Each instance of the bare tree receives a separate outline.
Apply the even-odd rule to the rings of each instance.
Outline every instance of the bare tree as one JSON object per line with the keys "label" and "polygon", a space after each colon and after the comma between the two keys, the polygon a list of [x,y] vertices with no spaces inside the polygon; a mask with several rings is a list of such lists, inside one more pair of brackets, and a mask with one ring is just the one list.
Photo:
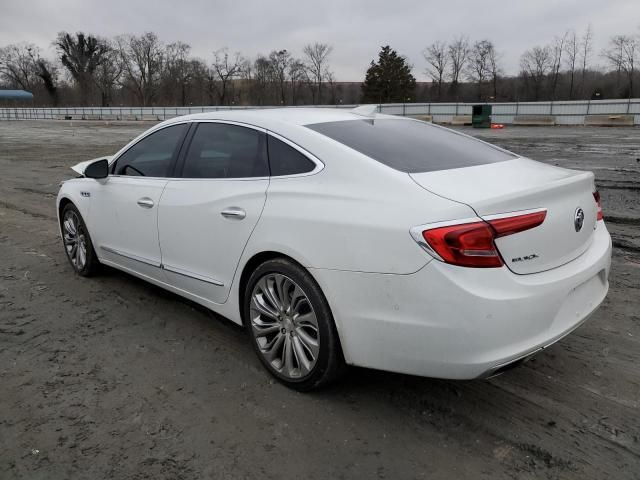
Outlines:
{"label": "bare tree", "polygon": [[278,51],[272,51],[269,56],[269,60],[271,64],[272,73],[275,81],[277,82],[280,100],[281,105],[286,104],[286,95],[287,77],[292,58],[290,53],[286,50],[282,50]]}
{"label": "bare tree", "polygon": [[37,48],[35,45],[26,43],[8,45],[0,49],[0,76],[12,87],[31,91],[37,79],[36,71],[34,67],[32,56],[30,52]]}
{"label": "bare tree", "polygon": [[32,44],[27,43],[13,44],[0,49],[0,77],[11,86],[15,88],[20,88],[32,92],[37,85],[42,85],[50,98],[51,102],[54,106],[58,104],[58,92],[57,88],[58,78],[58,70],[54,64],[41,56],[39,48]]}
{"label": "bare tree", "polygon": [[301,60],[294,59],[290,63],[288,70],[292,103],[293,105],[297,105],[300,86],[305,80],[305,66]]}
{"label": "bare tree", "polygon": [[493,98],[497,99],[498,94],[497,93],[498,78],[502,73],[502,69],[500,65],[501,58],[501,54],[497,52],[495,48],[492,43],[489,53],[488,57],[489,65],[489,70],[492,86],[493,94]]}
{"label": "bare tree", "polygon": [[474,43],[473,47],[470,49],[468,62],[466,68],[468,79],[477,83],[478,93],[478,99],[481,99],[482,95],[482,86],[484,82],[490,74],[491,69],[490,60],[491,53],[494,49],[492,42],[488,40],[482,40]]}
{"label": "bare tree", "polygon": [[305,57],[305,65],[310,82],[315,86],[315,93],[312,89],[313,97],[313,103],[322,103],[322,84],[324,80],[329,72],[327,64],[329,56],[333,49],[330,45],[316,42],[312,44],[308,44],[302,49]]}
{"label": "bare tree", "polygon": [[621,35],[611,37],[608,47],[602,51],[602,55],[607,61],[616,74],[616,89],[618,89],[620,85],[620,79],[623,73],[624,53],[624,45],[626,42],[626,36]]}
{"label": "bare tree", "polygon": [[449,59],[447,53],[447,46],[445,42],[440,41],[436,41],[424,49],[422,53],[428,64],[426,72],[432,79],[435,82],[437,82],[437,92],[438,100],[441,100],[442,94],[442,85],[444,77],[448,64]]}
{"label": "bare tree", "polygon": [[272,76],[272,65],[269,59],[263,55],[259,55],[256,59],[253,65],[253,81],[258,105],[264,105],[268,100]]}
{"label": "bare tree", "polygon": [[603,52],[603,56],[607,59],[613,68],[619,72],[622,71],[627,75],[627,80],[628,90],[627,94],[629,98],[633,97],[634,89],[634,83],[633,83],[635,72],[639,47],[640,47],[638,38],[627,35],[618,35],[611,38],[608,49]]}
{"label": "bare tree", "polygon": [[575,75],[576,64],[579,52],[579,42],[576,34],[573,30],[568,33],[566,42],[564,47],[566,67],[567,67],[569,74],[569,99],[572,100],[573,98]]}
{"label": "bare tree", "polygon": [[180,92],[179,104],[183,106],[186,104],[186,93],[188,84],[192,78],[192,66],[189,57],[191,46],[183,42],[179,41],[167,45],[165,52],[165,73],[171,90]]}
{"label": "bare tree", "polygon": [[533,82],[534,100],[538,100],[540,95],[540,89],[545,77],[551,68],[552,64],[552,53],[550,47],[547,46],[543,47],[537,46],[523,53],[520,62],[520,66],[525,80]]}
{"label": "bare tree", "polygon": [[154,101],[158,91],[164,60],[164,47],[155,33],[147,32],[140,36],[122,36],[117,39],[124,75],[124,86],[132,90],[142,105],[147,106]]}
{"label": "bare tree", "polygon": [[211,83],[210,88],[216,92],[218,103],[223,106],[228,102],[229,92],[232,80],[241,76],[244,59],[239,52],[230,55],[227,48],[223,48],[213,52],[214,58],[211,70]]}
{"label": "bare tree", "polygon": [[450,69],[451,89],[454,94],[457,94],[459,78],[467,62],[470,50],[468,38],[463,36],[459,36],[452,41],[448,46],[448,52],[450,63]]}
{"label": "bare tree", "polygon": [[94,77],[95,72],[101,63],[108,50],[107,42],[96,37],[79,32],[73,36],[66,32],[59,32],[54,44],[59,52],[61,63],[69,72],[79,88],[81,104],[86,105],[90,89],[95,84]]}
{"label": "bare tree", "polygon": [[101,107],[110,106],[114,88],[123,73],[123,65],[120,59],[118,50],[112,45],[108,43],[108,49],[104,55],[100,64],[94,74],[94,81],[100,93],[101,101]]}
{"label": "bare tree", "polygon": [[338,88],[336,82],[335,77],[333,73],[327,69],[325,79],[329,89],[330,96],[329,100],[329,104],[336,105],[338,102],[337,94],[338,96]]}
{"label": "bare tree", "polygon": [[[208,74],[209,70],[205,61],[197,58],[189,58],[189,64],[188,68],[190,79],[190,85],[194,92],[192,98],[197,104],[204,105],[207,101]],[[243,73],[246,75],[251,75],[250,69]]]}
{"label": "bare tree", "polygon": [[555,37],[554,41],[550,49],[552,53],[552,64],[551,71],[552,75],[551,94],[551,99],[555,101],[558,80],[562,63],[562,56],[564,52],[567,39],[569,32],[565,32],[562,37]]}
{"label": "bare tree", "polygon": [[593,49],[593,32],[591,24],[589,24],[580,42],[581,75],[581,93],[584,95],[585,82],[587,69],[589,60]]}
{"label": "bare tree", "polygon": [[41,80],[45,88],[51,99],[53,106],[58,106],[58,94],[57,85],[58,71],[56,66],[48,60],[41,57],[40,52],[38,48],[29,48],[28,51],[34,66],[35,73]]}

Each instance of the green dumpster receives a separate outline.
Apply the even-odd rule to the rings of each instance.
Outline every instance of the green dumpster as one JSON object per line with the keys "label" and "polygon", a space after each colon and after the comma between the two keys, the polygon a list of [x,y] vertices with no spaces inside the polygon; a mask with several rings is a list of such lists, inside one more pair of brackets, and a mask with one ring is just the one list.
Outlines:
{"label": "green dumpster", "polygon": [[491,122],[492,106],[487,104],[483,104],[481,105],[473,105],[472,110],[472,126],[475,128],[491,128]]}

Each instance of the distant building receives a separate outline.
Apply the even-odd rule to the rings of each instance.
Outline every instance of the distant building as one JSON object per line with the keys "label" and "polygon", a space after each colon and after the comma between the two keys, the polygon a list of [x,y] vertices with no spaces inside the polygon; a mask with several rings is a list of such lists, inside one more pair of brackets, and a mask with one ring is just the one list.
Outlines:
{"label": "distant building", "polygon": [[27,102],[32,102],[34,97],[33,94],[24,90],[16,90],[0,89],[0,106],[8,107],[15,106],[23,106]]}

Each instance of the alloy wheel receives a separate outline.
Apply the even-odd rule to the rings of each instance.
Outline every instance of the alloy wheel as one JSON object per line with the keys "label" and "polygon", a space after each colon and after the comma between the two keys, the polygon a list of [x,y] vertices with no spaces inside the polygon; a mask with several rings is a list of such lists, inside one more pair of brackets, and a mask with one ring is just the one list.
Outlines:
{"label": "alloy wheel", "polygon": [[310,374],[316,363],[320,349],[320,338],[317,317],[309,298],[299,285],[287,276],[277,273],[269,273],[260,278],[252,291],[250,309],[251,330],[261,355],[278,373],[288,379],[300,379]]}
{"label": "alloy wheel", "polygon": [[81,271],[85,267],[87,260],[87,253],[86,236],[79,219],[78,215],[72,209],[65,213],[63,220],[63,239],[67,255],[72,264],[77,271]]}

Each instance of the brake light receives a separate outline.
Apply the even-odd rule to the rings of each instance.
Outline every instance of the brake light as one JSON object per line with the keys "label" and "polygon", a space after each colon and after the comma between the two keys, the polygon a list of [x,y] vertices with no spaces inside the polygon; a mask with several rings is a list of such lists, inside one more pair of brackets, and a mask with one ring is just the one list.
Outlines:
{"label": "brake light", "polygon": [[503,266],[503,261],[493,241],[497,238],[513,234],[537,227],[544,222],[546,211],[525,214],[498,218],[485,221],[473,222],[433,228],[422,231],[422,236],[429,246],[446,263],[461,266],[483,268],[493,268]]}
{"label": "brake light", "polygon": [[532,213],[489,220],[488,223],[493,227],[496,232],[496,238],[513,234],[534,228],[543,223],[546,217],[546,210]]}
{"label": "brake light", "polygon": [[502,260],[497,251],[494,242],[494,232],[490,225],[482,221],[472,223],[442,227],[424,231],[422,235],[431,248],[441,257],[444,262],[455,265],[471,267],[499,267],[503,265]]}
{"label": "brake light", "polygon": [[597,220],[603,220],[603,214],[600,194],[597,190],[593,192],[593,196],[597,206]]}

